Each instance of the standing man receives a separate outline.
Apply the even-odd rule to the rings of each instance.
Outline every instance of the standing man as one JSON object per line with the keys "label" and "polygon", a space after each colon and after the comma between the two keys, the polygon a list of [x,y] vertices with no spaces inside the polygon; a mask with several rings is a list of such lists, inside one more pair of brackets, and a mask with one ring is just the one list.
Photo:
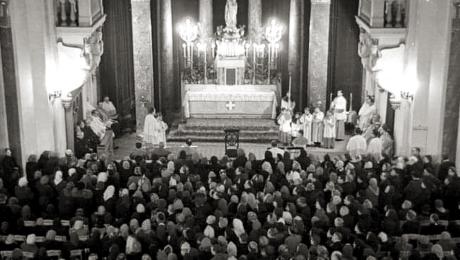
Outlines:
{"label": "standing man", "polygon": [[347,119],[347,114],[346,110],[347,104],[347,100],[343,97],[343,93],[340,89],[337,93],[337,96],[333,101],[331,105],[331,111],[333,111],[335,120],[336,120],[336,140],[340,141],[345,139],[345,122]]}
{"label": "standing man", "polygon": [[160,144],[161,125],[155,113],[155,109],[153,108],[149,108],[149,113],[146,115],[144,123],[143,140],[148,149],[153,148],[153,146]]}

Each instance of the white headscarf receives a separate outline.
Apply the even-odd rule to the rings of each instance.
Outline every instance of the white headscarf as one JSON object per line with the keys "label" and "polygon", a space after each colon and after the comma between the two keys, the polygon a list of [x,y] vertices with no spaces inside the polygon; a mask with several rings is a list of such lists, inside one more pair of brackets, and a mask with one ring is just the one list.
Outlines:
{"label": "white headscarf", "polygon": [[36,235],[34,234],[29,234],[26,239],[26,244],[31,244],[29,245],[35,244],[36,240]]}
{"label": "white headscarf", "polygon": [[103,194],[103,198],[105,202],[106,201],[113,197],[115,192],[115,187],[113,185],[109,185],[106,189]]}
{"label": "white headscarf", "polygon": [[237,218],[233,219],[233,229],[236,235],[239,237],[243,234],[246,233],[244,227],[243,222],[239,219],[235,219]]}
{"label": "white headscarf", "polygon": [[107,172],[100,172],[97,177],[97,182],[103,182],[103,183],[107,182],[108,178]]}
{"label": "white headscarf", "polygon": [[54,179],[54,184],[56,185],[60,184],[63,180],[62,175],[63,177],[63,175],[62,171],[56,171]]}
{"label": "white headscarf", "polygon": [[21,177],[18,182],[19,187],[24,187],[28,185],[28,181],[26,177]]}

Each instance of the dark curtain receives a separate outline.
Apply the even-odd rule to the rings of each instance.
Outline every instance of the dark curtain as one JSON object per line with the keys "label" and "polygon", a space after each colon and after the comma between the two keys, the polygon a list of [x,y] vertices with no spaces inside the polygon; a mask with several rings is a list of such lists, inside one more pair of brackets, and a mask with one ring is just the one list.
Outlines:
{"label": "dark curtain", "polygon": [[327,108],[329,105],[329,96],[331,92],[335,96],[337,90],[343,90],[345,96],[349,102],[350,93],[353,93],[353,110],[357,110],[361,107],[362,84],[362,68],[361,61],[357,53],[357,48],[359,40],[359,28],[355,20],[355,16],[358,12],[359,0],[331,0],[331,7],[330,33],[329,52]]}
{"label": "dark curtain", "polygon": [[[103,0],[104,8],[107,18],[103,28],[104,54],[101,61],[100,68],[101,87],[100,98],[104,96],[109,96],[113,102],[117,109],[121,119],[129,115],[135,118],[133,107],[135,102],[134,89],[134,76],[133,57],[132,34],[131,7],[130,0]],[[129,120],[122,122],[123,127],[133,127],[124,123],[133,122]]]}

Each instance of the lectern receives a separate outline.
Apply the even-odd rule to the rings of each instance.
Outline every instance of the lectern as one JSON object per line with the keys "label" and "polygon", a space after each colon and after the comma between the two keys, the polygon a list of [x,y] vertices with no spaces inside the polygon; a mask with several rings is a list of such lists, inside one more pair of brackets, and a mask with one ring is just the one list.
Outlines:
{"label": "lectern", "polygon": [[237,151],[239,147],[239,136],[240,130],[238,129],[226,129],[224,130],[225,134],[225,153],[228,157],[232,158],[236,158],[237,156]]}

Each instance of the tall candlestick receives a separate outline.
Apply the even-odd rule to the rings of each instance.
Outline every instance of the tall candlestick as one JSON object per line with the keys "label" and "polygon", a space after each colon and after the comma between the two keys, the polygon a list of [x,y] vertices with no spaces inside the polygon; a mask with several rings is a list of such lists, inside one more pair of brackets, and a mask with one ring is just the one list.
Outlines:
{"label": "tall candlestick", "polygon": [[288,100],[289,107],[290,111],[292,109],[291,98],[292,81],[292,76],[290,72],[289,74],[289,81]]}
{"label": "tall candlestick", "polygon": [[354,110],[352,108],[352,103],[353,97],[352,93],[350,93],[350,111]]}

